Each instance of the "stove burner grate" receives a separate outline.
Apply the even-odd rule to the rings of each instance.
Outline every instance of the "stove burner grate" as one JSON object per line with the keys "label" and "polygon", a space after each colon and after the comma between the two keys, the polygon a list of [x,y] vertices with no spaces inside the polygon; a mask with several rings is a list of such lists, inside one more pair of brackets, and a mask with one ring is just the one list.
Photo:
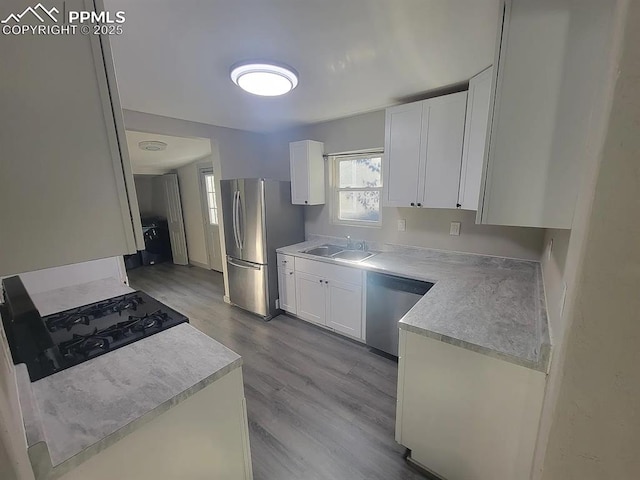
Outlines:
{"label": "stove burner grate", "polygon": [[61,329],[69,331],[78,324],[90,325],[91,321],[115,313],[121,316],[123,311],[128,310],[136,311],[138,306],[145,303],[142,297],[136,294],[128,294],[123,296],[99,302],[89,305],[49,316],[45,322],[47,328],[51,333]]}
{"label": "stove burner grate", "polygon": [[170,321],[170,316],[166,313],[159,310],[142,316],[129,316],[128,320],[117,323],[101,330],[97,329],[93,332],[86,335],[73,334],[72,339],[60,343],[59,348],[62,355],[67,358],[72,358],[79,355],[86,358],[95,351],[108,351],[115,342],[131,337],[143,338],[149,333],[161,330],[165,322]]}

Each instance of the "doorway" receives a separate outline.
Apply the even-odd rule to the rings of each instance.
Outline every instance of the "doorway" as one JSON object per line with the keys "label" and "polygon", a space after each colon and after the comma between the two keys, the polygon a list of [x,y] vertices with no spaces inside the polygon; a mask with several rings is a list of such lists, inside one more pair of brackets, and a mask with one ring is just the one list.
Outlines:
{"label": "doorway", "polygon": [[205,237],[210,268],[219,272],[223,272],[223,264],[221,244],[220,240],[219,213],[218,205],[219,205],[217,182],[212,168],[203,167],[199,169],[199,174],[201,198],[205,230]]}

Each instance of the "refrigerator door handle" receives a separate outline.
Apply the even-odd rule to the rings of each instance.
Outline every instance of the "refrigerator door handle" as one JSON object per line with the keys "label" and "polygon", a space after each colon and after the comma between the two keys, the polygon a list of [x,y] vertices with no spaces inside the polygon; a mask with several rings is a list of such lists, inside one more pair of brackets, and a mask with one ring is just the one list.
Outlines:
{"label": "refrigerator door handle", "polygon": [[239,231],[238,225],[239,221],[238,216],[238,210],[239,198],[240,192],[235,190],[233,201],[233,227],[234,239],[237,249],[242,249],[240,244],[238,231]]}
{"label": "refrigerator door handle", "polygon": [[242,196],[241,192],[238,192],[238,203],[237,207],[238,213],[238,234],[239,248],[242,250],[244,247],[244,219],[242,207]]}
{"label": "refrigerator door handle", "polygon": [[227,260],[229,264],[239,268],[256,270],[260,270],[262,266],[258,265],[252,264],[247,264],[243,262],[238,264],[236,260],[235,262],[231,257],[227,257]]}

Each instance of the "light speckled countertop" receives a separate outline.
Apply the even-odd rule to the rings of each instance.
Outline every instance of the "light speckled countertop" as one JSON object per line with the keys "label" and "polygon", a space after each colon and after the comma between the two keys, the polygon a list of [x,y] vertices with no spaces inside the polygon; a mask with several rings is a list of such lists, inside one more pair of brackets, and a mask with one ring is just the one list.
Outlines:
{"label": "light speckled countertop", "polygon": [[[22,411],[30,457],[37,478],[57,478],[134,430],[241,365],[241,357],[187,323],[174,327],[35,382],[31,383],[25,365],[18,365],[16,370]],[[32,296],[34,301],[43,314],[64,310],[132,291],[127,285],[100,281]]]}
{"label": "light speckled countertop", "polygon": [[430,337],[529,368],[547,372],[550,354],[550,345],[541,268],[538,262],[420,248],[386,245],[370,245],[371,250],[381,250],[376,255],[362,262],[348,262],[301,253],[309,248],[327,243],[341,243],[332,238],[315,238],[305,242],[281,248],[277,252],[310,259],[430,282],[435,284],[398,323],[401,329]]}

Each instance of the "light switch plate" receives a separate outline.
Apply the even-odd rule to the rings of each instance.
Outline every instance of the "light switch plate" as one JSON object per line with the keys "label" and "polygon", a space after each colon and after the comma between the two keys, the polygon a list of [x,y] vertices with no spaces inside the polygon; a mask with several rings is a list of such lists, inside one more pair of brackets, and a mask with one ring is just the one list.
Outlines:
{"label": "light switch plate", "polygon": [[406,231],[406,220],[404,219],[398,219],[397,224],[397,230],[402,232]]}
{"label": "light switch plate", "polygon": [[460,229],[461,223],[459,222],[451,222],[450,227],[450,235],[455,236],[459,236],[460,234]]}

